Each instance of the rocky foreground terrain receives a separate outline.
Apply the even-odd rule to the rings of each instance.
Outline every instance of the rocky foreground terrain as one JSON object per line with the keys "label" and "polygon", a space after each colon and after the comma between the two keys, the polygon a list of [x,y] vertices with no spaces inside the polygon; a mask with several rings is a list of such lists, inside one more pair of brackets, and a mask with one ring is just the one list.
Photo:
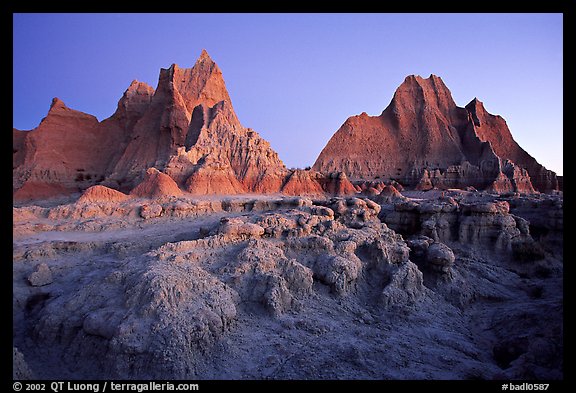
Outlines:
{"label": "rocky foreground terrain", "polygon": [[97,186],[75,201],[29,205],[14,208],[13,298],[15,375],[39,378],[297,379],[563,379],[562,197],[557,195],[503,195],[458,190],[398,193],[393,186],[375,196],[303,198],[277,195],[212,197],[167,196],[150,199],[127,195]]}

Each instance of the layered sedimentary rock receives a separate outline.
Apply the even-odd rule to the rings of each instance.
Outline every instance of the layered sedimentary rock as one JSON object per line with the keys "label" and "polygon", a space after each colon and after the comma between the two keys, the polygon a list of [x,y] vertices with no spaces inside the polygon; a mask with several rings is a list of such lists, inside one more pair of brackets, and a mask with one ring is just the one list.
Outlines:
{"label": "layered sedimentary rock", "polygon": [[90,115],[70,109],[60,100],[55,98],[52,102],[49,112],[37,128],[29,132],[14,130],[13,135],[14,141],[13,152],[13,190],[16,191],[15,198],[27,199],[34,196],[35,190],[42,196],[50,196],[54,194],[78,191],[82,185],[102,175],[105,171],[105,162],[100,159],[101,155],[109,159],[109,153],[103,149],[99,139],[98,120]]}
{"label": "layered sedimentary rock", "polygon": [[150,102],[154,89],[144,83],[133,81],[120,100],[116,112],[109,118],[99,123],[95,117],[69,108],[58,98],[54,99],[47,115],[37,127],[30,131],[13,130],[13,182],[14,198],[18,200],[39,199],[81,191],[93,185],[101,183],[110,172],[119,158],[129,139],[131,130]]}
{"label": "layered sedimentary rock", "polygon": [[530,234],[529,222],[521,217],[510,214],[510,204],[506,201],[500,201],[476,199],[472,197],[464,198],[458,196],[459,201],[450,196],[442,196],[435,200],[422,201],[406,200],[396,200],[393,205],[393,210],[382,210],[381,219],[392,229],[409,238],[415,236],[423,236],[435,242],[442,242],[446,243],[455,242],[480,249],[484,252],[496,252],[514,259],[530,258],[535,259],[542,258],[540,246],[536,244]]}
{"label": "layered sedimentary rock", "polygon": [[[539,191],[557,190],[558,186],[555,173],[547,170],[517,145],[503,119],[486,112],[481,102],[475,99],[464,108],[456,106],[448,89],[439,77],[432,75],[426,79],[416,76],[408,76],[397,90],[389,106],[378,116],[372,117],[364,113],[349,118],[332,137],[315,162],[313,168],[320,172],[343,171],[352,179],[395,179],[409,186],[416,186],[420,189],[439,188],[464,188],[469,185],[478,188],[507,189],[520,192],[532,192],[532,184]],[[514,164],[518,169],[508,167]]]}
{"label": "layered sedimentary rock", "polygon": [[[83,191],[94,184],[101,184],[127,193],[142,181],[148,168],[155,168],[171,175],[180,187],[203,191],[198,193],[279,192],[288,172],[275,151],[255,131],[243,127],[236,116],[220,70],[204,50],[192,69],[181,68],[174,64],[170,68],[161,70],[156,90],[144,83],[133,81],[120,100],[116,111],[111,117],[100,122],[93,116],[70,109],[60,99],[54,99],[48,114],[38,127],[28,132],[13,129],[13,187],[15,199],[37,199]],[[224,188],[206,188],[202,184],[221,177],[220,168],[231,168],[226,175],[235,186]],[[186,186],[196,179],[201,184]]]}

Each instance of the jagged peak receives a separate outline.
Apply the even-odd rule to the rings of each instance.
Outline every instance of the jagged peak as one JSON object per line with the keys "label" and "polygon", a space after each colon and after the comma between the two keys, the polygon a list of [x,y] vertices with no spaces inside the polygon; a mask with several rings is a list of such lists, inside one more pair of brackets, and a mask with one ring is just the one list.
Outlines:
{"label": "jagged peak", "polygon": [[442,78],[434,74],[430,74],[429,78],[423,78],[422,76],[412,74],[405,77],[404,82],[400,85],[398,89],[400,89],[403,87],[412,85],[414,83],[418,84],[421,88],[425,89],[429,89],[431,88],[436,91],[442,90],[450,93],[449,90],[443,81]]}
{"label": "jagged peak", "polygon": [[98,119],[94,116],[80,111],[69,108],[59,97],[53,97],[50,107],[47,114],[39,123],[42,124],[49,119],[52,119],[60,117],[66,117],[70,116],[75,117],[78,119],[85,119],[91,122],[97,123]]}
{"label": "jagged peak", "polygon": [[147,95],[152,95],[154,92],[154,88],[145,82],[141,82],[135,79],[131,83],[124,93],[124,97],[125,96],[135,93],[139,93]]}
{"label": "jagged peak", "polygon": [[199,57],[196,62],[199,63],[197,62],[207,61],[214,62],[206,50],[207,49],[202,49],[201,53]]}
{"label": "jagged peak", "polygon": [[425,79],[428,81],[432,82],[437,89],[439,88],[445,90],[449,90],[442,79],[442,78],[434,74],[430,74],[429,78]]}
{"label": "jagged peak", "polygon": [[487,113],[482,102],[476,97],[465,106],[465,107],[475,126],[477,127],[481,126],[484,118]]}
{"label": "jagged peak", "polygon": [[429,78],[423,78],[418,75],[409,75],[405,78],[403,83],[397,88],[391,103],[392,108],[407,107],[415,109],[420,106],[415,104],[420,100],[430,103],[428,107],[432,108],[436,107],[447,115],[456,105],[448,88],[444,83],[441,78],[431,73]]}
{"label": "jagged peak", "polygon": [[50,107],[50,111],[58,109],[67,109],[67,107],[65,103],[59,98],[58,97],[54,97],[52,100]]}
{"label": "jagged peak", "polygon": [[175,71],[179,70],[181,68],[175,63],[173,63],[166,69],[161,68],[161,71],[168,71],[171,76],[173,76]]}
{"label": "jagged peak", "polygon": [[480,101],[477,97],[473,97],[475,98],[469,102],[465,107],[465,108],[469,110],[475,109],[484,109],[484,106],[482,101]]}
{"label": "jagged peak", "polygon": [[442,79],[442,78],[436,75],[431,73],[429,77],[425,78],[419,75],[415,74],[411,74],[405,77],[405,78],[404,82],[417,81],[415,82],[432,81],[438,81],[442,82],[443,85],[444,83]]}
{"label": "jagged peak", "polygon": [[177,63],[173,63],[166,69],[161,69],[169,72],[172,77],[176,72],[181,71],[189,71],[196,67],[197,65],[201,65],[208,64],[212,66],[217,66],[216,64],[205,49],[202,49],[201,55],[197,59],[193,68],[182,68]]}
{"label": "jagged peak", "polygon": [[204,103],[210,107],[223,100],[230,102],[230,98],[225,86],[222,73],[216,64],[204,49],[200,56],[192,68],[181,68],[175,63],[171,65],[168,69],[161,69],[160,74],[159,83],[156,90],[158,93],[160,103],[167,94],[178,93],[182,99],[189,113],[191,113],[197,105]]}

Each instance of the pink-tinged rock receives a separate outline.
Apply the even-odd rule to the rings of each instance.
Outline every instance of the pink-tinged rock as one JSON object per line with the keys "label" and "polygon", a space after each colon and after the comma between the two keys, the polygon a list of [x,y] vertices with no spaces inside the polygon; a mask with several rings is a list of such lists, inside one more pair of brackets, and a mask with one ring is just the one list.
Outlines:
{"label": "pink-tinged rock", "polygon": [[288,177],[287,181],[283,186],[281,192],[287,195],[300,195],[321,196],[326,195],[318,180],[321,175],[314,171],[298,170],[294,170]]}
{"label": "pink-tinged rock", "polygon": [[81,203],[104,202],[120,202],[126,200],[130,198],[130,196],[116,190],[100,185],[89,187],[76,202]]}
{"label": "pink-tinged rock", "polygon": [[145,198],[155,198],[169,196],[180,196],[184,193],[179,188],[172,178],[154,168],[150,168],[147,170],[143,181],[130,192],[130,195]]}
{"label": "pink-tinged rock", "polygon": [[198,167],[192,175],[186,180],[185,189],[188,193],[196,195],[233,194],[240,194],[248,192],[243,184],[237,179],[234,172],[229,165],[223,163],[214,162],[210,163],[206,163]]}
{"label": "pink-tinged rock", "polygon": [[[346,173],[352,180],[399,179],[402,183],[420,190],[473,187],[481,189],[494,188],[504,187],[500,173],[504,172],[518,192],[531,192],[530,181],[538,191],[548,191],[557,189],[558,185],[555,174],[541,166],[514,141],[504,119],[487,113],[481,103],[475,99],[464,108],[456,106],[448,89],[439,77],[432,75],[427,79],[411,75],[399,86],[389,106],[378,116],[369,116],[365,113],[348,118],[333,136],[317,158],[313,169],[324,173],[338,171]],[[503,163],[507,160],[528,172],[528,177],[514,171],[503,171]]]}

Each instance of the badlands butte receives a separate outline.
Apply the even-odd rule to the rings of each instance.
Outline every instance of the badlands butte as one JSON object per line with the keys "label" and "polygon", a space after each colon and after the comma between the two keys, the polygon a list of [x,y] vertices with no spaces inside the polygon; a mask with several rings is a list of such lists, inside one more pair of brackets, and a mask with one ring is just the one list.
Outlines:
{"label": "badlands butte", "polygon": [[244,127],[236,116],[220,70],[205,50],[192,68],[161,68],[157,88],[135,80],[125,91],[114,114],[105,120],[74,110],[55,97],[46,116],[33,131],[13,130],[13,378],[68,379],[495,379],[514,380],[563,379],[563,179],[541,165],[515,142],[503,118],[488,113],[478,98],[459,108],[440,77],[407,76],[380,116],[353,115],[335,133],[310,169],[288,169],[270,145],[256,131]]}

